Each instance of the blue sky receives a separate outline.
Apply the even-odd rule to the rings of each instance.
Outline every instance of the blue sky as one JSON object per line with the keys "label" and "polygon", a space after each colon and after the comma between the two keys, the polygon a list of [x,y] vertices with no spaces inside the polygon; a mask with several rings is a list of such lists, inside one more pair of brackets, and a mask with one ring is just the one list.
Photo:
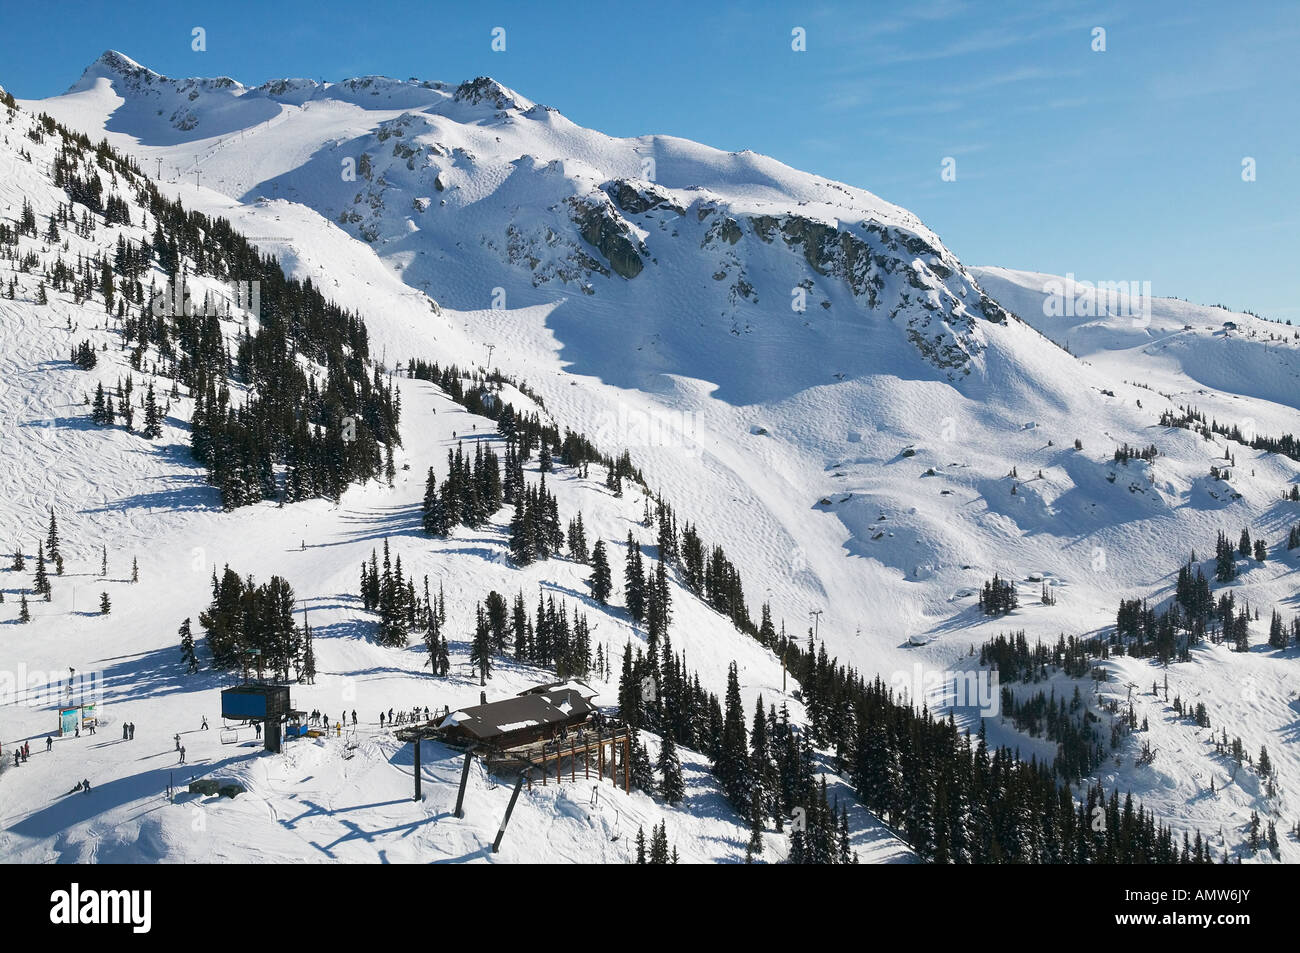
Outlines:
{"label": "blue sky", "polygon": [[[0,14],[0,83],[22,99],[63,92],[105,48],[115,48],[167,76],[228,75],[250,85],[286,75],[338,79],[374,73],[455,82],[485,73],[582,123],[614,135],[670,133],[731,150],[749,148],[816,173],[862,187],[917,213],[962,260],[1105,280],[1151,280],[1153,292],[1300,322],[1300,3],[1085,2],[743,3],[658,2],[642,4],[357,3],[317,0],[311,3],[9,3]],[[191,29],[206,29],[207,52],[191,51]],[[505,52],[490,49],[494,27],[505,28]],[[805,30],[806,51],[791,49],[795,27]],[[940,177],[945,157],[955,159],[955,181]],[[1242,162],[1254,159],[1256,181],[1242,181]],[[1105,52],[1093,50],[1096,27],[1105,29]]]}

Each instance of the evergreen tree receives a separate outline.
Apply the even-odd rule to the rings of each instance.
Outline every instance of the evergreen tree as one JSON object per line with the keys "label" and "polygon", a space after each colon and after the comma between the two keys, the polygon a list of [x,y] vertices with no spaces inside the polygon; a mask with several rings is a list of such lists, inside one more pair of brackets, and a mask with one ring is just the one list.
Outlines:
{"label": "evergreen tree", "polygon": [[647,793],[653,793],[655,789],[655,775],[646,746],[634,735],[631,745],[630,780],[632,785]]}
{"label": "evergreen tree", "polygon": [[646,841],[643,826],[639,826],[635,842],[635,864],[643,865],[647,864],[646,845]]}
{"label": "evergreen tree", "polygon": [[643,620],[645,608],[645,586],[642,557],[639,545],[630,531],[627,538],[627,550],[625,576],[625,602],[629,613],[634,621],[639,623]]}
{"label": "evergreen tree", "polygon": [[750,781],[750,759],[744,713],[740,697],[737,666],[733,661],[729,668],[719,755],[714,764],[714,770],[724,793],[736,808],[743,813],[749,809]]}
{"label": "evergreen tree", "polygon": [[147,389],[144,412],[144,424],[141,434],[145,439],[153,440],[162,436],[162,417],[156,402],[153,384],[150,382]]}
{"label": "evergreen tree", "polygon": [[480,685],[484,687],[491,672],[492,660],[492,646],[491,631],[482,605],[476,603],[476,624],[472,644],[470,660],[478,669],[480,678]]}
{"label": "evergreen tree", "polygon": [[103,616],[109,614],[111,607],[110,597],[106,591],[101,593],[99,604],[100,606],[100,612]]}
{"label": "evergreen tree", "polygon": [[20,595],[20,600],[19,623],[29,623],[31,620],[30,612],[25,592]]}
{"label": "evergreen tree", "polygon": [[669,804],[676,805],[685,797],[685,787],[682,775],[682,771],[675,744],[671,732],[664,732],[656,765],[661,776],[660,792]]}
{"label": "evergreen tree", "polygon": [[54,509],[51,505],[49,509],[49,521],[45,546],[47,557],[51,560],[58,560],[60,553],[60,545],[61,541]]}
{"label": "evergreen tree", "polygon": [[756,799],[749,812],[750,822],[750,837],[746,850],[745,863],[752,863],[762,856],[763,850],[763,812]]}
{"label": "evergreen tree", "polygon": [[36,593],[44,597],[47,602],[51,600],[51,587],[48,579],[45,561],[43,542],[38,542],[38,549],[33,588]]}
{"label": "evergreen tree", "polygon": [[594,546],[591,559],[592,573],[590,579],[592,598],[602,605],[607,605],[612,591],[612,578],[604,541],[598,539]]}
{"label": "evergreen tree", "polygon": [[178,632],[181,644],[181,660],[188,674],[193,674],[198,670],[199,666],[195,650],[195,645],[191,627],[191,620],[187,617],[181,625]]}
{"label": "evergreen tree", "polygon": [[649,854],[649,864],[666,865],[669,861],[669,849],[666,834],[666,822],[661,821],[653,830]]}
{"label": "evergreen tree", "polygon": [[303,631],[303,656],[299,674],[299,681],[305,684],[313,684],[316,676],[316,666],[315,662],[312,630],[309,625],[304,624]]}

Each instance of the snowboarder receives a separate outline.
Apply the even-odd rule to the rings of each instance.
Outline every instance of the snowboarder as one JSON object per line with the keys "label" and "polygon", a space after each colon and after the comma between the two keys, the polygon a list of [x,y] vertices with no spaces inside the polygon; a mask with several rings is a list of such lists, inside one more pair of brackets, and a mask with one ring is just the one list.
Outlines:
{"label": "snowboarder", "polygon": [[208,730],[208,724],[205,714],[202,718],[201,726],[201,730]]}

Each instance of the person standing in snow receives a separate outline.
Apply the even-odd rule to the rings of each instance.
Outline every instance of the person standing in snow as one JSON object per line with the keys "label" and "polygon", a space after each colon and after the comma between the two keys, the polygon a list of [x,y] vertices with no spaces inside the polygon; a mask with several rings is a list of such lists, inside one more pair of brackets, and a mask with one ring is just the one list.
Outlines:
{"label": "person standing in snow", "polygon": [[47,746],[47,753],[52,750],[53,741],[51,736],[47,736],[46,742]]}
{"label": "person standing in snow", "polygon": [[384,712],[381,711],[379,715],[379,722],[381,729],[385,726],[385,717]]}
{"label": "person standing in snow", "polygon": [[174,734],[175,746],[175,750],[178,751],[180,750],[180,738],[179,733]]}
{"label": "person standing in snow", "polygon": [[260,740],[261,736],[261,731],[260,722],[254,722],[255,732],[255,738]]}
{"label": "person standing in snow", "polygon": [[201,726],[201,730],[208,730],[208,724],[205,714],[202,718]]}
{"label": "person standing in snow", "polygon": [[180,755],[178,763],[183,764],[185,763],[186,748],[182,745],[179,750]]}
{"label": "person standing in snow", "polygon": [[89,793],[91,789],[88,779],[83,779],[82,785],[82,789],[84,793]]}
{"label": "person standing in snow", "polygon": [[122,740],[128,740],[129,734],[128,727],[128,723],[123,723],[122,732]]}
{"label": "person standing in snow", "polygon": [[352,710],[352,725],[355,726],[357,725],[357,712],[354,710]]}

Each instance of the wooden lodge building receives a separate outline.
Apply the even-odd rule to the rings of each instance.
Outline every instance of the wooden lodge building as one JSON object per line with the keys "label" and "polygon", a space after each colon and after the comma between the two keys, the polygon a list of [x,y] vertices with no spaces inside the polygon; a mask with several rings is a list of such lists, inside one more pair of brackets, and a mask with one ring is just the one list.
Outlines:
{"label": "wooden lodge building", "polygon": [[594,719],[599,722],[599,708],[592,702],[598,693],[584,683],[570,680],[531,688],[514,697],[453,710],[438,723],[438,733],[446,741],[501,750],[523,747],[540,741],[553,740],[566,736],[569,730],[585,725]]}

